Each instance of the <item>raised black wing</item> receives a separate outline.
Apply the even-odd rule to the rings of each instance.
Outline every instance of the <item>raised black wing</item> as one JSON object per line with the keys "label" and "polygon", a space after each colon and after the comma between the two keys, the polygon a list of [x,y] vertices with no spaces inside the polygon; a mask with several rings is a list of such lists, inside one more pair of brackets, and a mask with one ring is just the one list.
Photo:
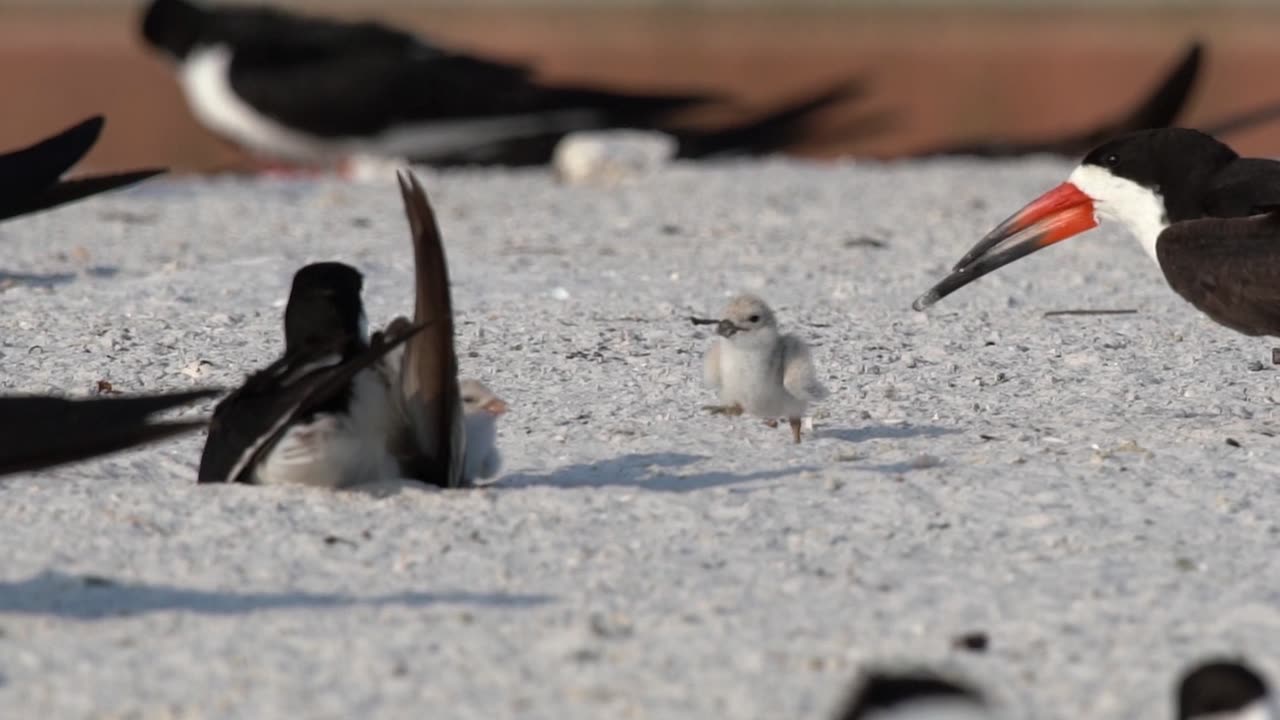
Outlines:
{"label": "raised black wing", "polygon": [[454,321],[446,257],[435,217],[422,186],[411,172],[403,171],[398,176],[413,243],[415,270],[415,322],[427,328],[408,344],[401,366],[400,389],[401,410],[408,417],[407,436],[397,443],[396,453],[406,475],[424,482],[445,487],[456,487],[462,484],[464,442],[454,332]]}
{"label": "raised black wing", "polygon": [[146,396],[106,397],[72,399],[44,396],[17,396],[0,398],[0,475],[35,470],[114,452],[193,430],[205,426],[205,419],[153,424],[150,415],[219,394],[217,388],[193,391]]}
{"label": "raised black wing", "polygon": [[1280,214],[1271,213],[1252,217],[1231,219],[1211,218],[1174,223],[1159,236],[1156,247],[1159,264],[1170,286],[1181,296],[1216,322],[1246,335],[1280,335]]}

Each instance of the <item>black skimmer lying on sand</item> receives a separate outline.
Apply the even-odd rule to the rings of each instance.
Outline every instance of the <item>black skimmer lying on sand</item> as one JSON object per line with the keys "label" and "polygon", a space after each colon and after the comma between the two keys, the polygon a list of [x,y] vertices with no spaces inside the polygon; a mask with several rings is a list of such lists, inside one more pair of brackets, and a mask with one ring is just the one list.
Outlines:
{"label": "black skimmer lying on sand", "polygon": [[1027,255],[1095,227],[1099,218],[1117,220],[1133,234],[1162,270],[1168,283],[1178,294],[1220,324],[1247,335],[1280,335],[1280,190],[1280,161],[1239,157],[1230,147],[1199,131],[1171,128],[1131,133],[1096,147],[1064,182],[1001,223],[959,260],[952,273],[915,301],[913,307],[920,311],[982,276]]}
{"label": "black skimmer lying on sand", "polygon": [[207,423],[204,419],[154,423],[149,416],[219,394],[215,388],[158,395],[72,399],[44,396],[0,396],[0,475],[31,471],[111,453],[201,428]]}
{"label": "black skimmer lying on sand", "polygon": [[105,120],[100,116],[94,116],[53,136],[27,147],[0,155],[0,220],[39,211],[135,183],[161,173],[164,169],[146,169],[119,173],[88,175],[71,179],[62,179],[62,175],[83,158],[93,146],[100,135]]}
{"label": "black skimmer lying on sand", "polygon": [[864,674],[853,694],[835,716],[833,720],[979,720],[993,716],[981,692],[930,673],[918,672],[889,673],[876,671]]}
{"label": "black skimmer lying on sand", "polygon": [[1277,711],[1265,680],[1254,670],[1235,660],[1211,660],[1199,663],[1185,672],[1178,688],[1178,720],[1277,720]]}
{"label": "black skimmer lying on sand", "polygon": [[[992,139],[956,143],[912,154],[908,157],[967,156],[991,158],[1007,158],[1038,154],[1051,154],[1074,158],[1082,155],[1101,143],[1130,132],[1174,126],[1185,107],[1196,80],[1203,55],[1203,45],[1198,42],[1192,44],[1159,85],[1132,112],[1088,130],[1072,133],[1059,137],[1021,141],[1006,139]],[[1273,121],[1280,116],[1280,103],[1270,103],[1199,126],[1205,133],[1221,136]]]}
{"label": "black skimmer lying on sand", "polygon": [[992,158],[1004,158],[1043,153],[1077,157],[1100,143],[1125,133],[1139,130],[1170,127],[1181,112],[1195,83],[1203,51],[1200,42],[1191,45],[1180,60],[1155,89],[1134,111],[1124,116],[1091,129],[1062,137],[1025,141],[998,139],[962,142],[912,154],[913,157],[943,156],[972,156]]}
{"label": "black skimmer lying on sand", "polygon": [[200,467],[198,482],[297,483],[334,488],[355,487],[404,477],[443,487],[463,486],[465,432],[458,383],[453,319],[446,260],[435,220],[423,190],[413,175],[403,174],[399,179],[414,242],[416,301],[414,322],[399,317],[368,341],[361,297],[362,276],[353,267],[333,262],[311,264],[296,272],[285,314],[285,351],[280,360],[249,378],[244,385],[221,402],[214,413]]}
{"label": "black skimmer lying on sand", "polygon": [[[980,692],[964,685],[926,672],[875,672],[865,674],[853,694],[834,716],[833,720],[980,720],[998,717],[999,713],[989,705]],[[1265,680],[1254,670],[1235,660],[1205,660],[1197,663],[1182,673],[1176,691],[1176,720],[1278,720],[1277,711]]]}
{"label": "black skimmer lying on sand", "polygon": [[364,336],[364,314],[360,293],[363,279],[356,269],[341,263],[330,262],[307,265],[295,273],[285,315],[285,352],[279,360],[251,376],[216,407],[201,460],[198,481],[273,484],[291,482],[339,487],[377,481],[390,473],[391,458],[385,454],[385,438],[391,415],[387,383],[376,366],[398,343],[406,341],[410,334],[368,342]]}
{"label": "black skimmer lying on sand", "polygon": [[[356,156],[388,157],[423,163],[543,164],[549,161],[556,142],[571,131],[622,128],[667,130],[666,121],[671,113],[721,99],[711,94],[631,94],[591,88],[549,85],[535,80],[531,67],[458,52],[379,23],[337,21],[256,6],[205,7],[185,0],[152,0],[143,17],[142,33],[147,44],[176,60],[179,83],[196,118],[210,130],[260,155],[303,164],[327,163]],[[858,93],[858,86],[849,82],[744,125],[711,132],[669,131],[677,137],[680,157],[698,157],[729,152],[760,153],[776,150],[801,138],[809,115]]]}

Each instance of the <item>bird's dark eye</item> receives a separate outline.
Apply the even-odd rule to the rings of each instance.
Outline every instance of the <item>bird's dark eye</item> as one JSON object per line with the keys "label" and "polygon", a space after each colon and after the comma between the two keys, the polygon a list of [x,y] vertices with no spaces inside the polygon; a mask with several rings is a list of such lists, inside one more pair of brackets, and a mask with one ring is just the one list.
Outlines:
{"label": "bird's dark eye", "polygon": [[748,319],[749,322],[754,323],[759,322],[761,316],[757,315],[751,315]]}
{"label": "bird's dark eye", "polygon": [[1106,155],[1104,159],[1104,164],[1109,167],[1113,167],[1118,164],[1120,159],[1118,155],[1114,153]]}
{"label": "bird's dark eye", "polygon": [[463,396],[462,401],[466,404],[471,404],[475,402],[475,398],[472,396]]}

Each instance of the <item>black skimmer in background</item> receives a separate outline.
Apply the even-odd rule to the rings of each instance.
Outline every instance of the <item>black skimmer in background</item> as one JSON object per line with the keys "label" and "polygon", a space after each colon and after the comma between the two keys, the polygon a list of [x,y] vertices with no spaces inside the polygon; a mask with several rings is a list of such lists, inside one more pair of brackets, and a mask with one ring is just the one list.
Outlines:
{"label": "black skimmer in background", "polygon": [[923,672],[893,673],[876,671],[865,674],[853,694],[835,716],[833,720],[983,720],[994,716],[982,694],[976,690],[932,674]]}
{"label": "black skimmer in background", "polygon": [[991,158],[1005,158],[1036,154],[1055,154],[1074,158],[1084,154],[1097,145],[1124,133],[1146,129],[1162,128],[1171,126],[1184,107],[1197,77],[1203,52],[1201,43],[1196,42],[1189,47],[1182,58],[1148,97],[1131,113],[1091,129],[1062,137],[1029,141],[1017,141],[998,139],[963,142],[912,154],[911,157],[954,156],[973,156]]}
{"label": "black skimmer in background", "polygon": [[105,121],[101,116],[94,116],[53,136],[27,147],[0,155],[0,220],[47,209],[103,192],[123,187],[162,173],[164,169],[147,169],[118,173],[91,175],[65,180],[61,177],[88,153],[100,135]]}
{"label": "black skimmer in background", "polygon": [[[345,22],[292,14],[274,8],[243,6],[205,7],[183,0],[152,0],[143,17],[142,34],[148,45],[176,60],[179,82],[194,116],[211,131],[261,155],[302,164],[323,164],[356,156],[378,156],[432,164],[541,164],[549,161],[555,141],[571,131],[622,128],[667,130],[665,122],[673,112],[722,99],[710,94],[629,94],[589,88],[546,85],[535,80],[529,67],[448,50],[408,33],[374,22]],[[858,85],[847,83],[752,122],[718,132],[673,133],[681,145],[681,157],[698,157],[730,150],[754,153],[769,152],[798,139],[810,114],[859,92]]]}
{"label": "black skimmer in background", "polygon": [[0,475],[37,470],[123,450],[198,429],[207,424],[204,419],[153,423],[149,416],[219,394],[215,388],[158,395],[72,399],[44,396],[0,396]]}
{"label": "black skimmer in background", "polygon": [[915,301],[913,307],[920,311],[980,277],[1022,257],[1095,227],[1099,218],[1120,221],[1157,262],[1170,286],[1182,297],[1218,323],[1247,335],[1280,335],[1280,212],[1280,161],[1239,157],[1232,149],[1208,135],[1195,130],[1169,128],[1131,133],[1093,149],[1064,182],[1004,221],[962,257],[952,273]]}
{"label": "black skimmer in background", "polygon": [[1177,690],[1177,720],[1277,720],[1277,710],[1267,684],[1257,672],[1236,660],[1212,660],[1199,663],[1184,673]]}

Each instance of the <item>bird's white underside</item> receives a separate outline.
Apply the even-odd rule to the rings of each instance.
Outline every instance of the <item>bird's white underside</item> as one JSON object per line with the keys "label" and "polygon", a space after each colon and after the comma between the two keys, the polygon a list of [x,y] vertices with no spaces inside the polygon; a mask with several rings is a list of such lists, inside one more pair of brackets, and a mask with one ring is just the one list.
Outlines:
{"label": "bird's white underside", "polygon": [[1277,720],[1277,713],[1275,707],[1267,700],[1263,699],[1254,702],[1238,710],[1194,716],[1194,720]]}
{"label": "bird's white underside", "polygon": [[782,338],[775,336],[775,341],[766,345],[742,341],[748,333],[757,333],[761,330],[741,332],[732,339],[718,338],[719,390],[721,402],[726,405],[740,404],[747,413],[765,418],[802,417],[807,409],[808,401],[793,395],[783,383],[788,360],[785,356]]}
{"label": "bird's white underside", "polygon": [[390,388],[386,377],[375,369],[359,372],[354,379],[349,413],[342,415],[322,414],[310,422],[296,424],[289,429],[255,469],[258,484],[301,484],[333,488],[352,487],[399,477],[398,465],[387,449],[387,440],[393,429],[393,410],[389,396]]}
{"label": "bird's white underside", "polygon": [[501,467],[501,456],[497,446],[497,417],[486,411],[468,412],[463,419],[466,435],[464,477],[469,483],[479,479],[488,479],[493,477]]}
{"label": "bird's white underside", "polygon": [[349,156],[368,155],[421,158],[463,151],[499,141],[549,132],[563,132],[596,127],[600,120],[598,112],[586,109],[480,118],[469,118],[396,127],[372,137],[318,137],[294,130],[258,112],[234,92],[228,77],[233,53],[227,46],[213,45],[194,49],[178,67],[179,82],[195,117],[208,128],[260,154],[301,162],[312,162]]}
{"label": "bird's white underside", "polygon": [[889,708],[869,712],[862,716],[859,720],[990,720],[996,716],[990,709],[981,704],[968,699],[947,697],[949,698],[929,698],[904,702]]}
{"label": "bird's white underside", "polygon": [[1113,174],[1099,165],[1079,165],[1067,180],[1094,201],[1095,213],[1099,216],[1116,221],[1125,226],[1138,241],[1150,258],[1158,264],[1156,253],[1156,243],[1160,234],[1169,225],[1161,196],[1155,191],[1130,180]]}

